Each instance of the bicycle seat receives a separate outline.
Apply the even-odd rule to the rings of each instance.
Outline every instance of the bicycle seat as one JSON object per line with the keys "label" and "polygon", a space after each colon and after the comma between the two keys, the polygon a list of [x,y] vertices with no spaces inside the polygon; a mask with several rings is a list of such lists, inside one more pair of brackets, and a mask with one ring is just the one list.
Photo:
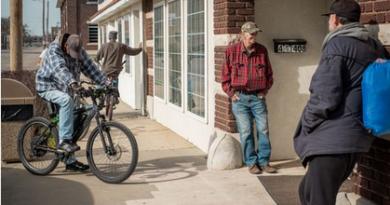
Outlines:
{"label": "bicycle seat", "polygon": [[47,113],[50,118],[52,118],[56,116],[59,112],[59,106],[56,104],[52,102],[45,100]]}

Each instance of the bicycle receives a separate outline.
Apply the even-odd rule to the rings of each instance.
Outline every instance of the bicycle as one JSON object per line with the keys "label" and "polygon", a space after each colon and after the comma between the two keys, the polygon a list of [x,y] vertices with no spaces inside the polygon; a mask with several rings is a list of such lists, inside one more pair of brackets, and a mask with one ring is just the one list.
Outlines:
{"label": "bicycle", "polygon": [[[100,115],[98,106],[102,104],[104,94],[113,88],[105,87],[99,90],[92,86],[88,88],[92,93],[90,97],[93,103],[79,108],[74,109],[74,124],[73,141],[77,142],[81,134],[89,125],[94,117],[97,125],[92,131],[88,138],[86,150],[86,156],[91,169],[97,178],[106,183],[118,184],[124,181],[130,177],[136,168],[138,161],[138,146],[135,138],[131,131],[121,123],[112,121],[106,121],[104,115]],[[65,161],[72,154],[57,148],[59,143],[57,127],[59,120],[59,114],[57,106],[51,102],[47,102],[49,116],[50,120],[42,117],[34,117],[28,120],[22,127],[18,136],[18,154],[24,167],[31,173],[37,175],[46,175],[52,172],[57,166],[60,161]],[[83,82],[86,83],[93,84],[88,82]]]}
{"label": "bicycle", "polygon": [[[115,109],[114,106],[119,103],[119,99],[118,101],[119,95],[119,93],[116,89],[116,92],[107,92],[105,98],[105,113],[109,121],[111,121],[113,116],[113,110]],[[114,79],[112,76],[108,78],[112,83],[114,80]]]}
{"label": "bicycle", "polygon": [[[115,92],[110,92],[106,93],[105,98],[105,114],[109,121],[111,121],[113,117],[113,110],[115,109],[115,105],[119,103],[119,92],[117,91]],[[108,76],[108,78],[111,82],[113,85],[115,80],[115,77],[111,76]],[[98,61],[96,62],[99,67],[103,67],[102,66]],[[123,67],[123,66],[126,62],[127,61],[123,61],[122,64],[122,69]]]}

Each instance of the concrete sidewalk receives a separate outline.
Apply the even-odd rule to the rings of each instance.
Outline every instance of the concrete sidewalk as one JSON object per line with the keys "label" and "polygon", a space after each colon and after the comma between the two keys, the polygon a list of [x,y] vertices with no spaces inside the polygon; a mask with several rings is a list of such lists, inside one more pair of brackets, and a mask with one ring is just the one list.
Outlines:
{"label": "concrete sidewalk", "polygon": [[[96,178],[92,172],[78,173],[64,172],[64,166],[61,162],[55,171],[46,176],[36,176],[31,174],[19,163],[8,164],[2,163],[1,171],[2,183],[2,204],[12,205],[31,204],[74,204],[91,205],[95,204],[126,205],[222,205],[230,204],[249,205],[257,204],[266,205],[275,205],[276,203],[268,193],[256,176],[249,174],[246,167],[233,170],[219,171],[207,169],[207,155],[187,141],[160,124],[146,117],[140,115],[140,111],[134,110],[121,101],[114,113],[114,120],[124,124],[135,134],[139,148],[139,161],[136,169],[132,176],[122,184],[117,185],[107,184]],[[286,162],[271,162],[280,168],[279,173],[271,176],[290,175],[303,175],[305,171],[298,163]],[[85,152],[86,138],[78,143],[83,149],[77,153],[78,160],[86,163]],[[270,174],[263,173],[262,176]]]}
{"label": "concrete sidewalk", "polygon": [[[121,101],[114,113],[114,120],[122,123],[130,129],[137,139],[139,150],[139,161],[136,169],[132,176],[122,184],[117,185],[107,184],[96,178],[92,172],[78,173],[64,172],[64,167],[62,163],[50,174],[46,176],[36,176],[31,174],[19,163],[6,164],[2,162],[1,173],[1,203],[9,205],[39,204],[58,205],[66,204],[85,205],[182,205],[225,205],[229,204],[244,205],[272,205],[277,204],[272,198],[256,176],[249,174],[246,167],[233,170],[219,171],[207,169],[207,155],[199,149],[172,131],[153,120],[141,115],[140,111],[135,110]],[[291,163],[291,161],[270,162],[279,168],[279,173],[271,175],[265,173],[261,176],[291,176],[302,175],[306,172],[299,163]],[[365,205],[365,200],[353,194],[349,194],[349,201],[342,197],[344,204],[354,204]],[[78,159],[86,164],[85,152],[86,138],[78,143],[82,149],[77,154]],[[39,52],[27,50],[32,53],[30,58],[24,58],[25,65],[33,65],[36,61],[35,55]],[[6,66],[7,53],[2,51],[2,68]]]}
{"label": "concrete sidewalk", "polygon": [[[238,204],[252,204],[260,199],[262,204],[276,204],[255,176],[248,173],[247,168],[243,168],[230,171],[215,171],[207,169],[207,158],[206,154],[179,136],[160,124],[146,117],[141,116],[140,112],[132,109],[122,101],[114,112],[114,120],[125,124],[136,136],[139,148],[139,160],[137,168],[131,177],[122,184],[116,185],[106,184],[94,176],[92,172],[80,173],[74,173],[64,172],[64,166],[61,162],[55,171],[46,176],[35,176],[26,171],[20,163],[6,164],[2,163],[2,204],[14,205],[27,204],[125,204],[138,205],[185,204],[190,205],[211,204],[215,205]],[[86,138],[78,144],[83,148],[77,154],[79,160],[86,163],[85,152]],[[282,172],[289,172],[287,169]]]}

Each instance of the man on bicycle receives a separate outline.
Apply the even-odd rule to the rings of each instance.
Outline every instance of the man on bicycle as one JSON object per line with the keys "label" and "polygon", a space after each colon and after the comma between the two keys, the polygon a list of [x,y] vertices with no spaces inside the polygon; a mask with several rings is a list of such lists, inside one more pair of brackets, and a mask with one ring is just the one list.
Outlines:
{"label": "man on bicycle", "polygon": [[81,72],[86,76],[98,83],[105,85],[109,85],[110,83],[107,78],[96,66],[82,47],[82,42],[80,37],[75,34],[72,35],[65,33],[49,45],[46,56],[42,65],[36,75],[36,89],[39,95],[43,98],[60,106],[59,113],[59,144],[58,148],[73,154],[64,162],[66,166],[66,170],[75,171],[83,171],[89,169],[89,166],[77,161],[74,152],[80,150],[80,148],[76,143],[72,141],[73,127],[73,107],[74,103],[72,97],[75,92],[81,92],[88,96],[87,90],[77,84],[80,79]]}
{"label": "man on bicycle", "polygon": [[94,60],[98,63],[103,57],[104,59],[102,67],[103,72],[109,77],[113,79],[113,86],[118,87],[119,82],[118,77],[120,73],[123,69],[122,60],[124,54],[131,55],[138,55],[142,50],[142,42],[140,43],[138,48],[133,48],[122,43],[116,42],[117,36],[117,31],[110,31],[109,36],[109,42],[102,45],[97,54]]}

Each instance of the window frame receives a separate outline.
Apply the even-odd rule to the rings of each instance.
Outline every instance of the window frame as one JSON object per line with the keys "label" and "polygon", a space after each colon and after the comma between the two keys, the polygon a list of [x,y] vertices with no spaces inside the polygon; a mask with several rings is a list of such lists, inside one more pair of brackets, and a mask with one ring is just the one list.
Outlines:
{"label": "window frame", "polygon": [[[209,75],[208,59],[209,59],[207,50],[208,44],[208,21],[207,23],[208,15],[207,0],[202,0],[204,5],[203,15],[204,37],[204,51],[202,55],[204,59],[203,66],[204,66],[203,75],[204,98],[203,117],[197,114],[188,110],[188,102],[189,98],[187,97],[188,93],[188,71],[189,67],[187,62],[188,60],[188,43],[186,39],[188,38],[188,1],[180,0],[181,4],[181,20],[182,24],[181,32],[182,30],[181,37],[182,47],[181,51],[182,67],[182,74],[181,72],[182,80],[182,99],[181,108],[169,101],[169,71],[168,64],[169,58],[168,54],[169,38],[168,27],[169,29],[168,4],[176,0],[164,0],[153,5],[153,60],[154,58],[153,66],[154,70],[153,91],[154,99],[167,105],[203,123],[208,123],[208,117],[209,108],[208,104],[209,96],[209,85],[208,81]],[[156,95],[156,62],[155,49],[156,49],[155,42],[155,9],[162,6],[163,13],[163,27],[164,51],[163,59],[164,63],[163,74],[164,83],[163,88],[164,95],[163,99]]]}
{"label": "window frame", "polygon": [[156,63],[156,28],[156,14],[155,12],[157,8],[161,7],[162,9],[163,14],[162,15],[162,20],[161,18],[163,25],[162,30],[163,48],[166,48],[166,42],[165,38],[166,34],[165,24],[166,18],[165,6],[165,2],[161,2],[156,4],[155,4],[153,8],[153,20],[154,18],[153,25],[153,36],[154,40],[153,51],[153,61],[154,73],[153,84],[154,88],[153,90],[154,94],[154,98],[155,98],[161,102],[166,103],[167,96],[166,87],[167,78],[166,73],[166,64],[165,49],[162,51],[163,55],[162,59],[163,63],[163,67],[162,71],[163,75],[162,80],[163,80],[162,84],[163,90],[162,97],[159,96],[161,95],[156,95],[156,90],[157,92],[156,85],[156,72],[157,68]]}

